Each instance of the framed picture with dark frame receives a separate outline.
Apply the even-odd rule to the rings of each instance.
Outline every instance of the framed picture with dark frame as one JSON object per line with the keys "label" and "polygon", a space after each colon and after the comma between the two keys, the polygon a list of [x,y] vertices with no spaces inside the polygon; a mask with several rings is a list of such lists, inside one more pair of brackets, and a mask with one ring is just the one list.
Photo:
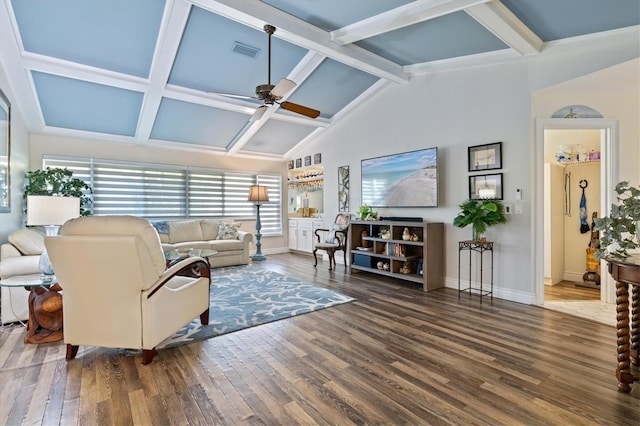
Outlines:
{"label": "framed picture with dark frame", "polygon": [[496,174],[490,174],[469,176],[469,198],[474,199],[496,199],[503,200],[503,173],[498,173]]}
{"label": "framed picture with dark frame", "polygon": [[310,156],[305,156],[304,158],[304,162],[305,166],[310,166],[311,164],[311,156],[309,155]]}
{"label": "framed picture with dark frame", "polygon": [[502,168],[502,142],[498,142],[494,143],[468,147],[468,172],[489,170]]}
{"label": "framed picture with dark frame", "polygon": [[317,153],[315,154],[314,155],[314,164],[321,164],[321,153]]}
{"label": "framed picture with dark frame", "polygon": [[296,160],[295,167],[298,168],[302,167],[302,158],[297,158]]}
{"label": "framed picture with dark frame", "polygon": [[290,170],[294,168],[294,160],[289,160],[288,163],[288,169]]}

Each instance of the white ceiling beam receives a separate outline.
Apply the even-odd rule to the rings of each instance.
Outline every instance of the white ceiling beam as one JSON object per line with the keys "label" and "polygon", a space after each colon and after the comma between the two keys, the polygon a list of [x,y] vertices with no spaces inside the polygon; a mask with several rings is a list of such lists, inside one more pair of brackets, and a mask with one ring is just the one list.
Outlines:
{"label": "white ceiling beam", "polygon": [[166,0],[165,10],[161,24],[149,75],[149,86],[143,100],[138,122],[136,137],[138,143],[146,143],[150,137],[163,95],[163,91],[168,81],[173,64],[191,8],[191,3],[184,0]]}
{"label": "white ceiling beam", "polygon": [[381,34],[419,23],[462,10],[468,7],[478,4],[485,3],[492,0],[417,0],[413,2],[352,24],[339,29],[335,30],[330,33],[331,40],[340,45],[349,44]]}
{"label": "white ceiling beam", "polygon": [[353,45],[343,46],[337,45],[331,41],[330,34],[291,15],[285,13],[258,0],[189,0],[195,5],[240,23],[262,31],[264,24],[274,25],[277,29],[275,36],[302,47],[333,59],[373,75],[399,83],[408,82],[408,76],[404,75],[401,66],[379,56]]}
{"label": "white ceiling beam", "polygon": [[17,26],[10,1],[0,1],[0,70],[4,69],[12,91],[12,95],[11,103],[17,106],[21,113],[26,125],[30,131],[39,132],[43,130],[45,124],[29,74],[24,70],[21,57],[22,50],[22,43],[19,35],[16,30]]}
{"label": "white ceiling beam", "polygon": [[488,30],[510,47],[522,55],[538,54],[543,49],[543,41],[521,21],[505,6],[499,1],[495,0],[489,3],[475,5],[465,9],[467,13]]}

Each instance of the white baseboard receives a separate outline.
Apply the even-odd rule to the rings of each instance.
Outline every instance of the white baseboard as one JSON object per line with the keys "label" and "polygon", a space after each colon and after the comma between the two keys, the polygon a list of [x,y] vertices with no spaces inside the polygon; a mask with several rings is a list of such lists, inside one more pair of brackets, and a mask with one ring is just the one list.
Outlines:
{"label": "white baseboard", "polygon": [[[493,293],[494,298],[497,298],[530,305],[535,303],[535,298],[533,294],[514,290],[501,288],[494,282]],[[445,280],[445,287],[458,290],[458,278],[447,277]],[[466,282],[460,282],[461,288],[467,288],[470,282],[467,279]],[[483,282],[483,290],[487,290],[491,289],[489,284]],[[479,288],[479,282],[472,281],[471,285],[474,287]],[[471,298],[480,298],[477,296],[471,295]],[[469,297],[469,295],[465,293],[464,297]]]}

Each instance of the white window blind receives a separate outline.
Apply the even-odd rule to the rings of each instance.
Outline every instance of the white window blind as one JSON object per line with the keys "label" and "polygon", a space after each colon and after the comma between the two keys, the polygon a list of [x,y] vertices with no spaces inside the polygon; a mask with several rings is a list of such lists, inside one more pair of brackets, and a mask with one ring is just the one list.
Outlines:
{"label": "white window blind", "polygon": [[79,158],[44,158],[43,167],[65,167],[74,172],[74,176],[84,181],[93,188],[93,214],[100,215],[114,214],[119,215],[133,215],[152,219],[165,218],[218,217],[251,218],[255,217],[255,206],[247,200],[250,186],[256,184],[268,186],[270,202],[261,207],[261,232],[265,235],[282,235],[281,200],[281,176],[234,172],[209,169],[192,169],[187,167],[121,162]]}

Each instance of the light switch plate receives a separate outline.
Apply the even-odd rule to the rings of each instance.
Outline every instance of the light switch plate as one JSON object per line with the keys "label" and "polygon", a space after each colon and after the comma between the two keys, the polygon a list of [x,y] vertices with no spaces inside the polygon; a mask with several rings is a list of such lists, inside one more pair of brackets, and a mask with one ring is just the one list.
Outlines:
{"label": "light switch plate", "polygon": [[512,204],[508,203],[505,203],[504,206],[504,210],[505,214],[509,215],[513,213],[513,208]]}
{"label": "light switch plate", "polygon": [[523,214],[523,205],[519,203],[516,203],[515,206],[515,214]]}

